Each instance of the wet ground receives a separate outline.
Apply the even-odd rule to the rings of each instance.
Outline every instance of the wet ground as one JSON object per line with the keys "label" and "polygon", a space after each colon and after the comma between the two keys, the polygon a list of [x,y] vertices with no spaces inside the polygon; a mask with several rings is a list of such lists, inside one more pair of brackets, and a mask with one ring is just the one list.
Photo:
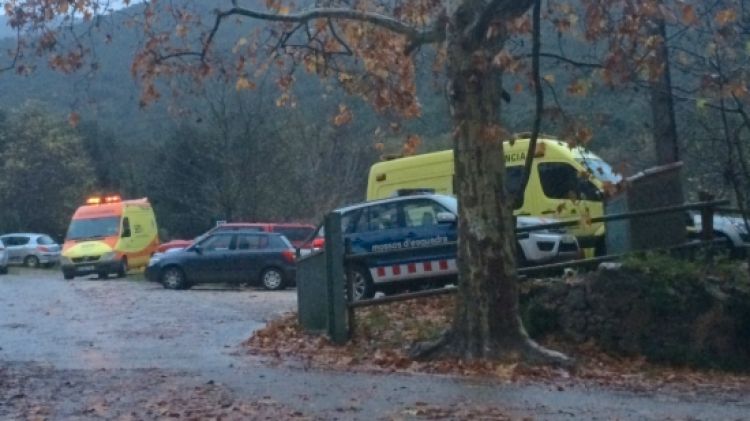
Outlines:
{"label": "wet ground", "polygon": [[[513,418],[570,419],[750,419],[750,396],[742,393],[691,393],[671,391],[620,391],[589,385],[561,384],[502,384],[437,376],[331,372],[270,364],[246,354],[240,344],[268,320],[296,307],[295,291],[270,292],[247,288],[201,287],[185,291],[169,291],[134,274],[123,280],[78,279],[66,282],[56,270],[26,270],[13,268],[9,275],[0,275],[0,419],[154,419],[167,418],[287,419],[291,418],[340,419],[478,418],[503,413]],[[466,408],[497,408],[496,412],[465,412]]]}

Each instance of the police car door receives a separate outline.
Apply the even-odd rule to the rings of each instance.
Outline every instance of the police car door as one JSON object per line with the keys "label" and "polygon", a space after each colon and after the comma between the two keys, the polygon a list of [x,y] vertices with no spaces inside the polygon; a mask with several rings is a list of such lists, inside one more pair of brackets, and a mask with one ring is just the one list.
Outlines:
{"label": "police car door", "polygon": [[[397,202],[390,202],[373,205],[363,209],[357,218],[352,218],[348,223],[352,225],[346,230],[351,232],[348,236],[354,253],[378,253],[367,258],[365,262],[371,274],[376,272],[378,268],[391,266],[403,258],[402,245],[404,237],[402,221],[399,214],[399,208]],[[382,282],[390,279],[373,277],[373,282]]]}
{"label": "police car door", "polygon": [[413,251],[408,254],[409,258],[402,262],[402,279],[406,279],[426,277],[435,277],[456,274],[456,247],[457,229],[456,222],[439,222],[438,213],[452,213],[435,200],[424,198],[417,198],[401,202],[405,228],[405,239],[403,243],[403,247]]}

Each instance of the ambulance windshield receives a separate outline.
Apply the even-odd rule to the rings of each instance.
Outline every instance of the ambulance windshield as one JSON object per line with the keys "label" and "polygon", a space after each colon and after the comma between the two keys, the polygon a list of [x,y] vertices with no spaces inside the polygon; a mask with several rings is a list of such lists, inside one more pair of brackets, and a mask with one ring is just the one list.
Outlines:
{"label": "ambulance windshield", "polygon": [[72,220],[66,236],[66,240],[79,240],[100,238],[118,235],[120,218],[116,216],[114,217],[76,219]]}
{"label": "ambulance windshield", "polygon": [[622,176],[616,173],[608,163],[598,158],[585,157],[587,158],[577,158],[577,161],[591,171],[592,175],[601,181],[615,184],[620,182],[622,180]]}

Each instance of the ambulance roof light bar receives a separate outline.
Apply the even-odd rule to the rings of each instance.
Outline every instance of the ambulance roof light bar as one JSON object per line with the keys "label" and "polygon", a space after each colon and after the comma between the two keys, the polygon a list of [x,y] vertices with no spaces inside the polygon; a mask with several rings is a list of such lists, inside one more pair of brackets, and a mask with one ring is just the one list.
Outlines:
{"label": "ambulance roof light bar", "polygon": [[115,203],[121,202],[121,197],[118,195],[109,195],[104,197],[98,196],[93,196],[86,199],[86,205],[95,205]]}

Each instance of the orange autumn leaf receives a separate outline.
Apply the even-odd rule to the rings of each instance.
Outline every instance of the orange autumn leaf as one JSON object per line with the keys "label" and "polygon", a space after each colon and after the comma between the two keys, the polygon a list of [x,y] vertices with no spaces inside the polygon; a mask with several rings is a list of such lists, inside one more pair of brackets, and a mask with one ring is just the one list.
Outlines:
{"label": "orange autumn leaf", "polygon": [[353,115],[351,111],[344,103],[339,106],[339,113],[335,116],[333,120],[333,124],[338,127],[345,125],[352,121]]}
{"label": "orange autumn leaf", "polygon": [[69,123],[73,128],[77,127],[80,122],[80,116],[79,114],[75,112],[71,112],[68,117],[68,121]]}

